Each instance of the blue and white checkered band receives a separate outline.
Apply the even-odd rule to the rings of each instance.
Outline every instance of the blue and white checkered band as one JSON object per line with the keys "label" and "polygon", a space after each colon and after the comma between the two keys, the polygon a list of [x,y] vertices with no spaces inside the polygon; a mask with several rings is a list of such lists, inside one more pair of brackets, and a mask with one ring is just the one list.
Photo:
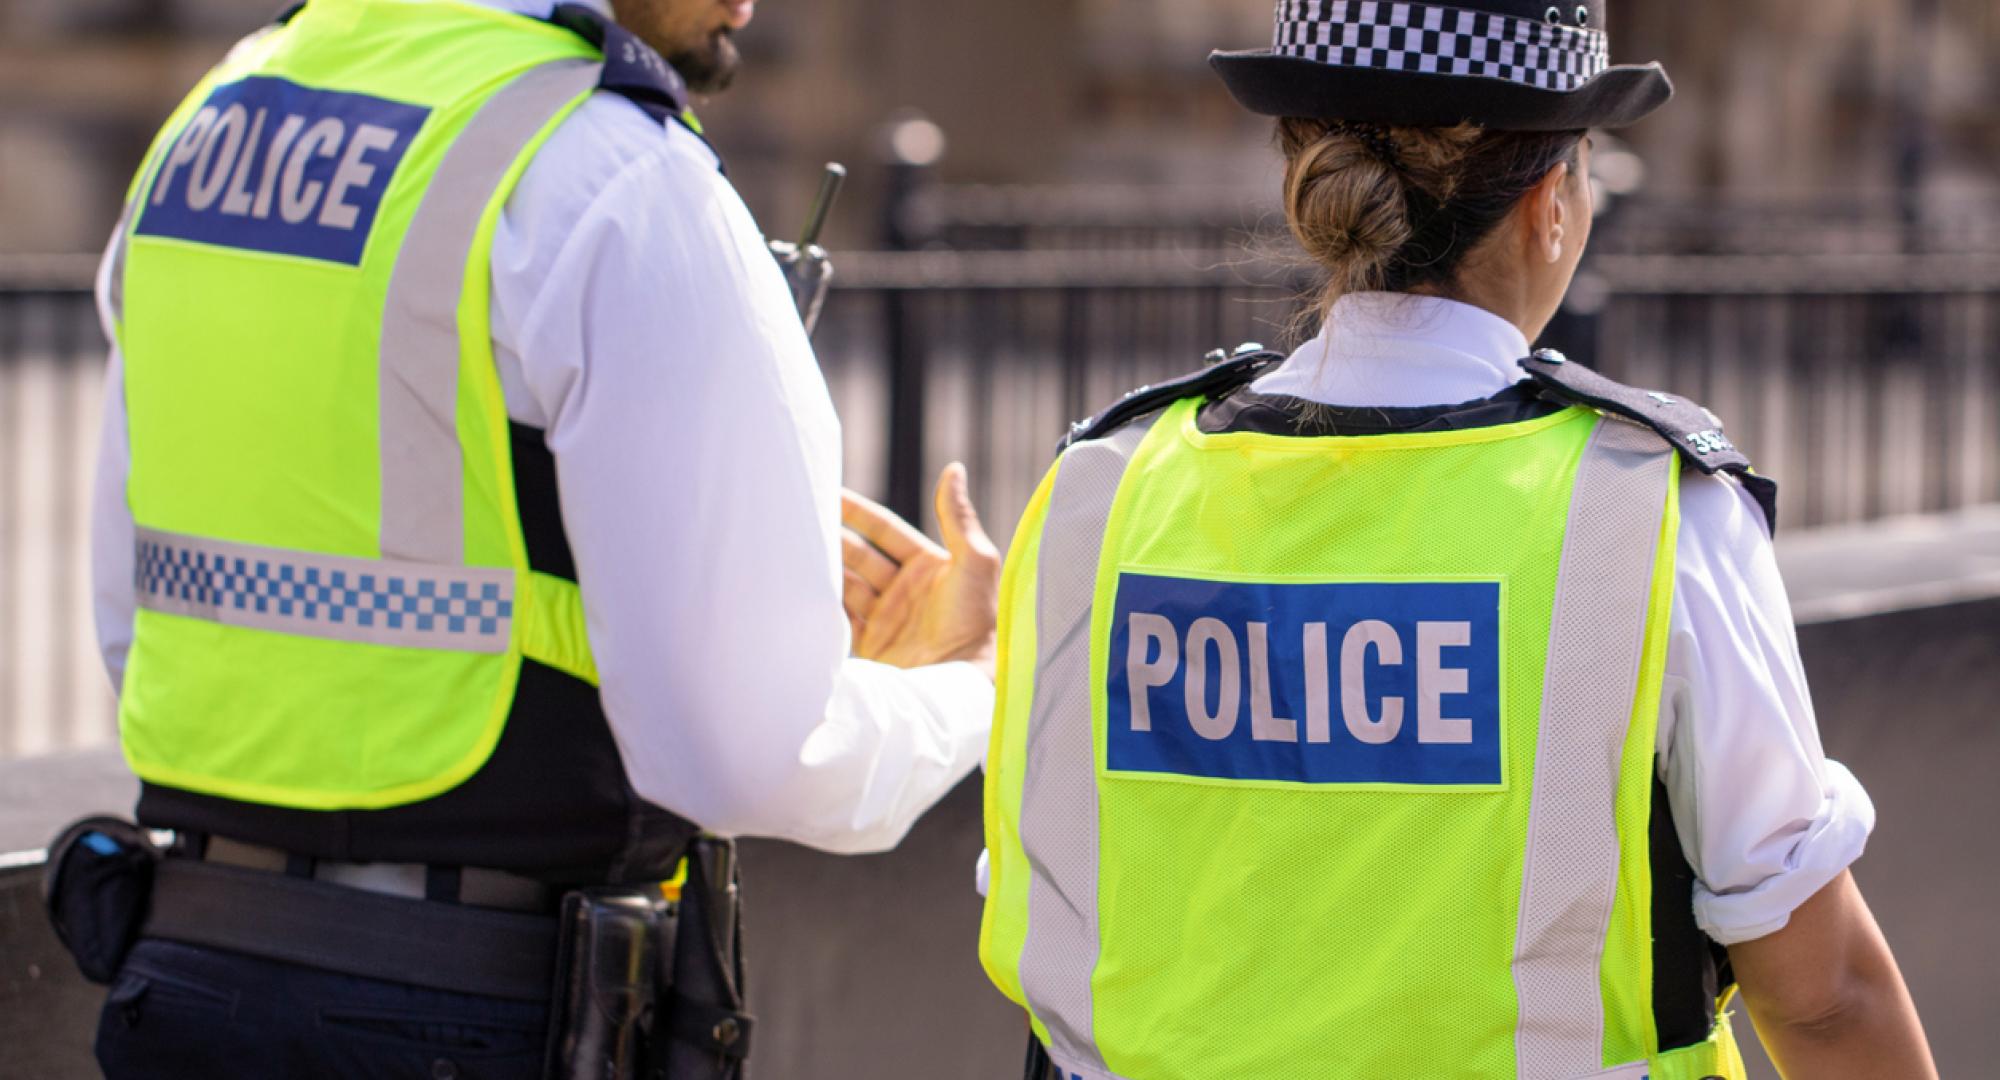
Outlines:
{"label": "blue and white checkered band", "polygon": [[1497,78],[1540,89],[1571,91],[1580,87],[1609,67],[1608,35],[1603,31],[1431,4],[1350,0],[1278,0],[1274,53],[1337,66],[1432,74]]}
{"label": "blue and white checkered band", "polygon": [[488,653],[506,651],[510,640],[514,587],[513,572],[504,568],[446,567],[315,554],[186,536],[141,528],[136,538],[135,580],[140,608],[225,624],[299,635],[365,643]]}

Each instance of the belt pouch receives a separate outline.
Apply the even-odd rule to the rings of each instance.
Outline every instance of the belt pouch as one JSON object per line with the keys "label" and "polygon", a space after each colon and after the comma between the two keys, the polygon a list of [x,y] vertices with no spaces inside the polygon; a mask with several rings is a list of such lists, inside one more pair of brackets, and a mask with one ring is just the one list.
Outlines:
{"label": "belt pouch", "polygon": [[660,1031],[666,1080],[743,1080],[753,1019],[745,1010],[745,983],[741,944],[740,889],[733,841],[703,836],[693,841],[687,858],[688,874],[682,893],[677,939],[672,958],[672,976]]}
{"label": "belt pouch", "polygon": [[572,891],[564,895],[560,911],[559,947],[550,1021],[550,1045],[544,1074],[553,1080],[631,1080],[647,1076],[646,1036],[655,1021],[661,974],[670,970],[676,908],[654,893],[627,887]]}
{"label": "belt pouch", "polygon": [[72,824],[51,843],[43,883],[43,897],[53,928],[87,980],[100,984],[110,984],[138,933],[149,903],[155,868],[162,854],[146,832],[131,822],[109,817],[90,817]]}

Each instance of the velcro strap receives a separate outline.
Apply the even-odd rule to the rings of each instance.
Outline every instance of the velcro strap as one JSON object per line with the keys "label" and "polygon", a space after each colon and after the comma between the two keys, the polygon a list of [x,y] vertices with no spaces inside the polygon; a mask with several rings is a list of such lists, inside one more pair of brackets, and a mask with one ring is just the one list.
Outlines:
{"label": "velcro strap", "polygon": [[170,857],[159,865],[143,936],[214,947],[332,972],[457,992],[528,1001],[546,1001],[553,983],[558,928],[554,918],[392,897],[278,874]]}
{"label": "velcro strap", "polygon": [[529,574],[527,596],[529,603],[518,624],[523,655],[595,686],[599,678],[587,632],[580,589],[576,583],[541,572]]}
{"label": "velcro strap", "polygon": [[678,995],[673,995],[667,1010],[666,1025],[668,1032],[679,1041],[695,1048],[737,1060],[748,1057],[754,1017],[747,1013],[699,1003]]}

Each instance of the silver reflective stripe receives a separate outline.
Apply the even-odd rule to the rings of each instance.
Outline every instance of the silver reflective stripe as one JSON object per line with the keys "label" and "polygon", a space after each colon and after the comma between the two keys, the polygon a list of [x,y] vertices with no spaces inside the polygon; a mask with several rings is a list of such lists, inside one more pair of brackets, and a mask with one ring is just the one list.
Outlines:
{"label": "silver reflective stripe", "polygon": [[442,566],[331,556],[199,538],[140,527],[136,537],[136,586],[140,608],[230,625],[351,642],[495,653],[507,650],[514,602],[514,575],[510,569]]}
{"label": "silver reflective stripe", "polygon": [[1053,1051],[1085,1076],[1108,1075],[1094,1040],[1091,980],[1099,955],[1097,883],[1099,830],[1090,672],[1092,608],[1107,521],[1123,472],[1156,418],[1128,426],[1106,439],[1077,444],[1063,456],[1050,499],[1037,562],[1036,597],[1037,660],[1021,804],[1021,843],[1032,873],[1028,891],[1028,923],[1019,971],[1023,993],[1049,1033]]}
{"label": "silver reflective stripe", "polygon": [[117,223],[108,270],[106,271],[105,296],[114,331],[122,330],[124,319],[124,279],[132,218],[138,201],[147,186],[140,185],[141,195],[135,197],[126,204]]}
{"label": "silver reflective stripe", "polygon": [[601,64],[577,58],[541,65],[520,76],[488,100],[450,146],[423,197],[400,248],[387,293],[379,344],[380,386],[381,550],[385,558],[449,565],[463,561],[463,466],[456,422],[460,338],[457,321],[463,281],[484,209],[506,174],[532,138],[566,105],[597,85]]}
{"label": "silver reflective stripe", "polygon": [[1575,481],[1556,587],[1537,745],[1513,973],[1518,995],[1517,1063],[1520,1080],[1569,1080],[1602,1074],[1603,1021],[1599,969],[1613,901],[1620,851],[1612,810],[1640,670],[1653,572],[1674,457],[1668,445],[1649,430],[1609,417],[1601,421],[1583,455]]}

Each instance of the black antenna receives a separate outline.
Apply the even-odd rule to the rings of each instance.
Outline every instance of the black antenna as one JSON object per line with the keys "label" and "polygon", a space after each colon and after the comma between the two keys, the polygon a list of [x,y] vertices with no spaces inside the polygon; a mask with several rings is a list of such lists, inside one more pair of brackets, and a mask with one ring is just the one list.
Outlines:
{"label": "black antenna", "polygon": [[838,163],[827,163],[816,197],[809,210],[806,226],[798,245],[801,252],[815,244],[847,175],[845,167]]}

